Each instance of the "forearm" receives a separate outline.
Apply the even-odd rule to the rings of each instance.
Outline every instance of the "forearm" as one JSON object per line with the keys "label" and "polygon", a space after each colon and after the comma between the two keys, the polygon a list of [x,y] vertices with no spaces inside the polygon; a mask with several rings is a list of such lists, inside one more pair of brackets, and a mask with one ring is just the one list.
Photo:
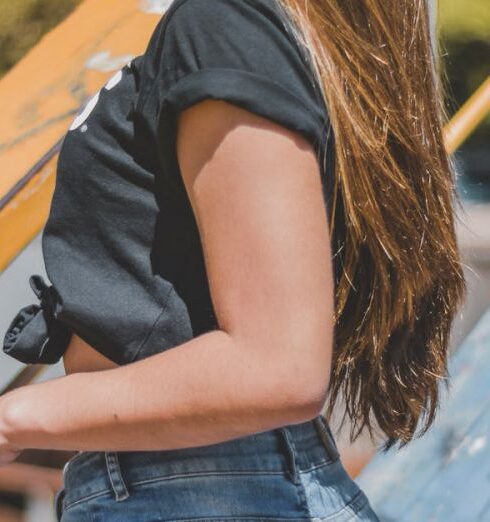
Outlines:
{"label": "forearm", "polygon": [[[291,379],[291,362],[282,364],[273,351],[247,349],[223,331],[213,331],[195,338],[175,348],[125,366],[102,371],[77,373],[24,387],[12,399],[6,415],[7,433],[13,445],[25,448],[77,449],[91,451],[157,450],[206,445],[291,423],[300,422],[315,415],[320,398],[312,399],[314,394],[304,389],[304,380],[300,376],[310,369],[298,358],[298,380]],[[318,372],[311,364],[312,382],[317,382]],[[268,361],[264,352],[272,353]]]}

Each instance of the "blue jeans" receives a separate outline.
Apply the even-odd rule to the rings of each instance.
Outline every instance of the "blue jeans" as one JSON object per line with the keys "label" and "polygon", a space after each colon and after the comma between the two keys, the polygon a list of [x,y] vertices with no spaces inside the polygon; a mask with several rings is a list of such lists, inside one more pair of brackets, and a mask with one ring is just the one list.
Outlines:
{"label": "blue jeans", "polygon": [[365,495],[345,471],[328,424],[321,415],[312,420],[207,446],[162,451],[80,452],[67,462],[63,471],[63,487],[55,493],[56,519],[62,522],[177,522],[193,522],[238,521],[242,522],[327,521],[331,522],[356,521],[379,521]]}

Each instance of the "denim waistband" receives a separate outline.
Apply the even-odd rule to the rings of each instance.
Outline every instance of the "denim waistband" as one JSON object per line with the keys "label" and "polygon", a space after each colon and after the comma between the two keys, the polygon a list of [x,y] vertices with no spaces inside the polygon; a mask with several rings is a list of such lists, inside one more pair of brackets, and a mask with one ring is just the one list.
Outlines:
{"label": "denim waistband", "polygon": [[64,486],[57,499],[65,508],[81,500],[112,492],[116,500],[123,500],[128,497],[132,486],[163,480],[198,474],[227,473],[280,473],[289,475],[294,482],[299,481],[299,473],[338,460],[339,454],[332,434],[327,422],[322,415],[312,420],[246,436],[215,444],[190,448],[156,451],[125,451],[113,452],[87,451],[79,452],[66,463],[63,472]]}

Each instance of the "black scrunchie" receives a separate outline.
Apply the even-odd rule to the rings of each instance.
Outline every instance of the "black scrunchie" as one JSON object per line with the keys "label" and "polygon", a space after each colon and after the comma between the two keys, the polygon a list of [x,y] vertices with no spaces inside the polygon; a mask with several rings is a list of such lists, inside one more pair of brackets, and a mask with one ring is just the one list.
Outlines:
{"label": "black scrunchie", "polygon": [[48,286],[41,275],[32,275],[29,279],[29,284],[40,301],[40,305],[34,304],[22,308],[13,319],[4,337],[3,352],[25,364],[53,364],[59,361],[66,349],[70,340],[72,332],[66,325],[57,319],[57,313],[58,295],[53,286]]}

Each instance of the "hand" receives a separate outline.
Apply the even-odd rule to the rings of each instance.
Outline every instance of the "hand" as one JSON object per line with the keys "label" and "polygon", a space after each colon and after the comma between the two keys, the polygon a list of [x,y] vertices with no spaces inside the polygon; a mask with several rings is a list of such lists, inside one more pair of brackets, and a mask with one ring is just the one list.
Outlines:
{"label": "hand", "polygon": [[8,416],[6,415],[7,409],[7,405],[10,405],[15,396],[14,391],[12,391],[0,397],[0,466],[6,465],[11,463],[19,456],[23,449],[11,443],[9,439],[10,427],[9,428]]}

